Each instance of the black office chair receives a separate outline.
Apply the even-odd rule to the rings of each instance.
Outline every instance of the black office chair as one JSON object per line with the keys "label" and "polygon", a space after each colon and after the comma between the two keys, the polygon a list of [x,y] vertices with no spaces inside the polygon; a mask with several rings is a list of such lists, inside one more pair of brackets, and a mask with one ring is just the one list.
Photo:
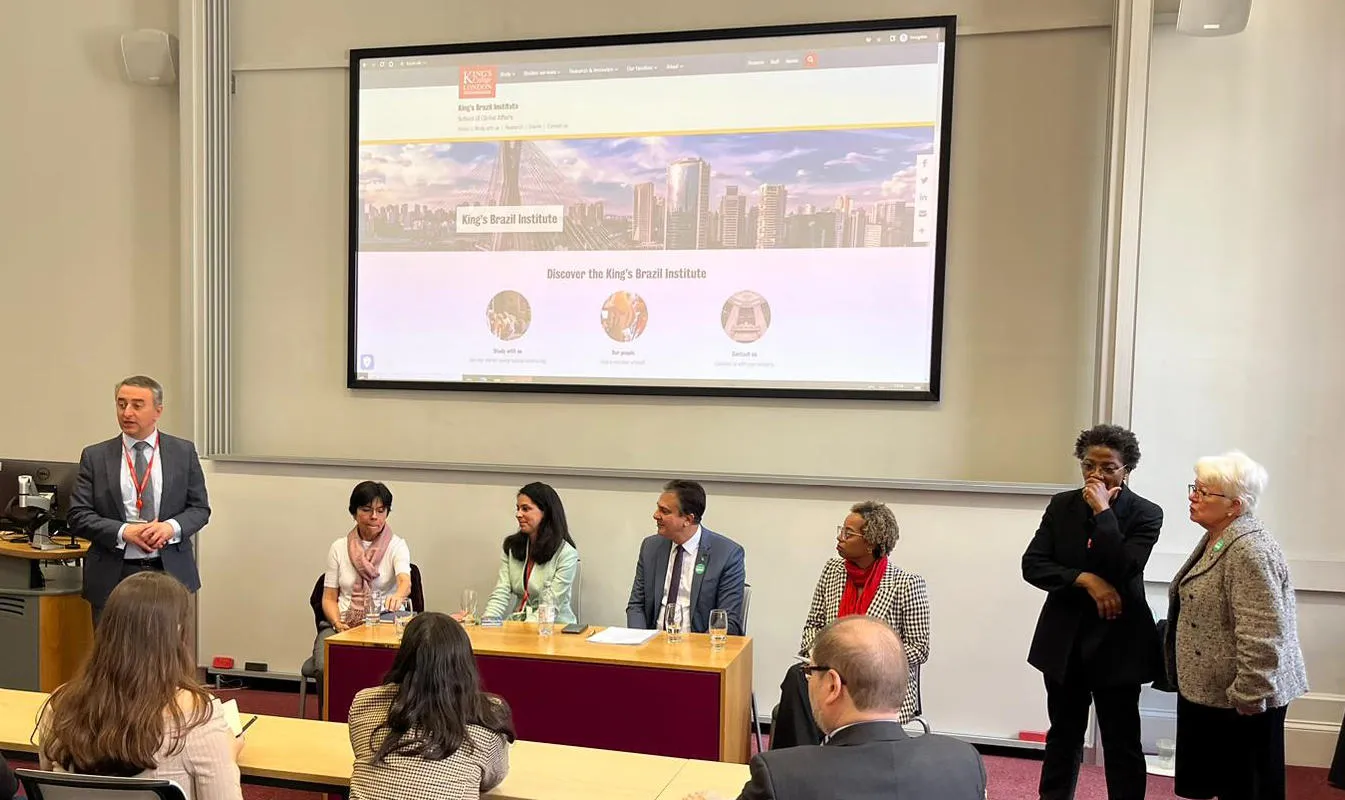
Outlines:
{"label": "black office chair", "polygon": [[133,800],[187,800],[187,796],[180,785],[170,780],[81,775],[18,768],[15,773],[29,800]]}
{"label": "black office chair", "polygon": [[[315,681],[315,692],[321,709],[322,699],[323,678],[321,670],[317,669],[315,660],[311,655],[302,663],[299,702],[299,718],[306,718],[306,703],[308,683],[310,679]],[[326,621],[322,606],[322,598],[324,591],[324,575],[319,575],[309,599],[309,603],[314,615],[315,634]],[[411,587],[410,602],[414,612],[421,613],[425,610],[425,604],[421,574],[417,565],[413,563],[410,567]]]}

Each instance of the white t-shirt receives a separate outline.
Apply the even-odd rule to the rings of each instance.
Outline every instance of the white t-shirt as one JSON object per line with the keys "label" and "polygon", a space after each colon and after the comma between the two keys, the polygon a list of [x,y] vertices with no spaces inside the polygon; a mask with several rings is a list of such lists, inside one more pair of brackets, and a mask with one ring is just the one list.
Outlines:
{"label": "white t-shirt", "polygon": [[[349,557],[347,546],[347,537],[343,536],[335,541],[330,547],[327,559],[327,568],[324,578],[324,588],[338,588],[338,610],[343,617],[350,607],[353,588],[358,574]],[[370,590],[385,596],[395,593],[397,575],[410,575],[411,560],[408,546],[403,538],[393,534],[387,551],[380,565],[380,575]],[[360,540],[361,546],[367,551],[373,543]]]}

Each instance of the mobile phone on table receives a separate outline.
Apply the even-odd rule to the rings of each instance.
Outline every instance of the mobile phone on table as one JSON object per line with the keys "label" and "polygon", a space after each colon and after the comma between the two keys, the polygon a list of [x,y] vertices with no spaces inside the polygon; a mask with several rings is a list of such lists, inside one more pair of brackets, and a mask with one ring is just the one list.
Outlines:
{"label": "mobile phone on table", "polygon": [[564,634],[580,634],[587,630],[590,626],[586,624],[572,623],[563,627],[561,631]]}

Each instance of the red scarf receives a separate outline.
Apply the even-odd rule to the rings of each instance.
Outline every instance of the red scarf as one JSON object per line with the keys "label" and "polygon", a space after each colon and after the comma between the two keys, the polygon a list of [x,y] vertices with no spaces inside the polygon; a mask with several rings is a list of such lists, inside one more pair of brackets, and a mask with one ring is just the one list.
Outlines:
{"label": "red scarf", "polygon": [[888,558],[884,557],[871,564],[867,569],[861,569],[847,560],[843,562],[847,573],[847,578],[839,608],[838,617],[866,614],[887,569]]}

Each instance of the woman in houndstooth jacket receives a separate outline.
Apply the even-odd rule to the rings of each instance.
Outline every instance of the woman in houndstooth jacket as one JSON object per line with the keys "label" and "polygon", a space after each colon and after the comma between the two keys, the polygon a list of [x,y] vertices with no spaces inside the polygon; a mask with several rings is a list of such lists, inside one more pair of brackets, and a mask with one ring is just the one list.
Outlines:
{"label": "woman in houndstooth jacket", "polygon": [[[838,618],[859,613],[885,621],[901,638],[908,658],[910,679],[900,713],[900,722],[907,722],[919,715],[919,668],[929,657],[930,613],[925,579],[901,568],[889,557],[900,534],[894,513],[883,503],[867,501],[854,505],[836,533],[836,557],[829,560],[823,568],[803,630],[799,655],[806,659],[820,630]],[[781,686],[781,704],[772,725],[771,749],[822,742],[822,734],[813,719],[808,700],[806,677],[799,664],[789,668]]]}

